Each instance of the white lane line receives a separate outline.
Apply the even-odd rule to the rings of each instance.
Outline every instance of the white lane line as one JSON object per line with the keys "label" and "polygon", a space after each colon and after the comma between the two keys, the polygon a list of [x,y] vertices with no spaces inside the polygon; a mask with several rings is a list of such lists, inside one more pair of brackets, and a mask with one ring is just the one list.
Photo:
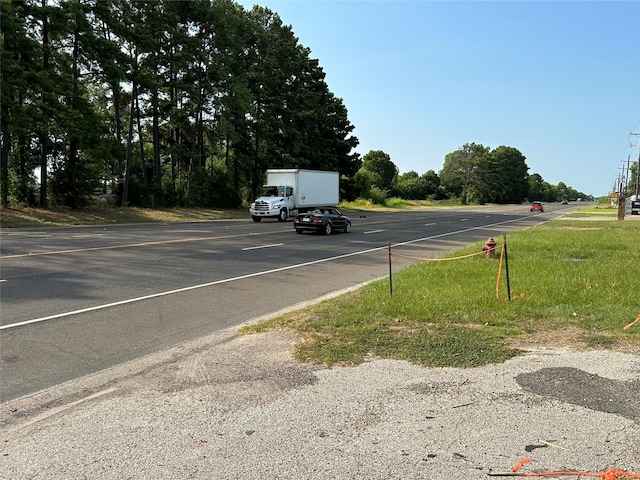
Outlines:
{"label": "white lane line", "polygon": [[463,218],[459,221],[467,221],[470,219],[466,218]]}
{"label": "white lane line", "polygon": [[8,281],[5,279],[0,279],[0,283]]}
{"label": "white lane line", "polygon": [[432,226],[436,224],[435,222],[431,223],[428,223],[423,226]]}
{"label": "white lane line", "polygon": [[242,248],[242,251],[254,250],[259,249],[275,247],[281,246],[285,245],[282,243],[278,243],[280,244],[275,244],[258,246]]}
{"label": "white lane line", "polygon": [[380,229],[379,230],[367,231],[363,233],[366,234],[370,234],[382,232],[385,230]]}
{"label": "white lane line", "polygon": [[[20,322],[4,325],[0,325],[0,330],[3,330],[26,325],[105,309],[146,300],[170,295],[246,279],[318,264],[341,259],[388,249],[388,245],[382,246],[327,258],[312,261],[244,275],[187,287],[124,300],[120,301],[53,315]],[[505,224],[516,222],[522,220],[522,217],[508,220],[491,224],[463,229],[441,234],[429,236],[398,243],[391,245],[394,247],[402,246],[420,242],[427,240],[449,236],[476,230],[480,230]]]}

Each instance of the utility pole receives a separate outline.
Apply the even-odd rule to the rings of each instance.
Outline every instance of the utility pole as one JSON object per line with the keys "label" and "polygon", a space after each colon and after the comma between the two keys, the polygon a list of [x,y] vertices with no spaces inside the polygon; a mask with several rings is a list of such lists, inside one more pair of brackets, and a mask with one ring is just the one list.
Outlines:
{"label": "utility pole", "polygon": [[624,194],[625,187],[623,184],[623,177],[619,174],[618,181],[619,185],[618,196],[618,201],[617,220],[624,220],[625,214],[625,192]]}
{"label": "utility pole", "polygon": [[[639,193],[640,179],[640,150],[639,148],[638,159],[638,160],[636,164],[636,170],[635,193],[635,200],[638,201],[640,200],[639,196],[638,198]],[[640,133],[635,133],[631,132],[630,135],[636,136],[640,137]],[[640,147],[640,145],[638,144],[631,144],[632,147],[637,146],[635,147]]]}
{"label": "utility pole", "polygon": [[626,189],[625,176],[625,168],[623,163],[623,167],[619,167],[618,182],[618,193],[622,195],[624,195]]}
{"label": "utility pole", "polygon": [[[640,182],[640,148],[638,154],[638,159],[636,165],[635,193],[634,197],[631,204],[631,214],[636,215],[640,214],[640,198],[639,194]],[[631,132],[630,135],[640,137],[640,133],[635,133]],[[640,144],[631,144],[632,147],[640,147]]]}

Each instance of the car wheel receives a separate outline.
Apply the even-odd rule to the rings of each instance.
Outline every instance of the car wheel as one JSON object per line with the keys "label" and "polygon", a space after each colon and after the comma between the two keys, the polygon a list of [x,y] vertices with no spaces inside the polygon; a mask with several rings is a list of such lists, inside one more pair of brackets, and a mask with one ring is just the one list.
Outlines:
{"label": "car wheel", "polygon": [[331,223],[327,223],[325,226],[324,231],[325,235],[329,235],[331,234],[333,229],[332,230],[332,225]]}
{"label": "car wheel", "polygon": [[350,233],[351,231],[351,222],[349,221],[347,221],[345,225],[344,232],[346,233]]}
{"label": "car wheel", "polygon": [[278,217],[278,221],[282,222],[286,221],[287,217],[288,217],[287,212],[287,210],[283,208],[280,212]]}
{"label": "car wheel", "polygon": [[253,216],[252,218],[254,222],[260,222],[262,218],[260,217]]}
{"label": "car wheel", "polygon": [[303,233],[303,230],[301,229],[295,229],[296,233],[301,234]]}

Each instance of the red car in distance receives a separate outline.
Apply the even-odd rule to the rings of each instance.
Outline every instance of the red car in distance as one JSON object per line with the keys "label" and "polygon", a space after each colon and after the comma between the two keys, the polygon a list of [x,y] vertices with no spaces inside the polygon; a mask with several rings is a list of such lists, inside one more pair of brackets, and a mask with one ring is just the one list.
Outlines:
{"label": "red car in distance", "polygon": [[544,212],[544,207],[542,203],[543,202],[535,201],[531,203],[530,208],[530,212],[531,212],[537,211]]}

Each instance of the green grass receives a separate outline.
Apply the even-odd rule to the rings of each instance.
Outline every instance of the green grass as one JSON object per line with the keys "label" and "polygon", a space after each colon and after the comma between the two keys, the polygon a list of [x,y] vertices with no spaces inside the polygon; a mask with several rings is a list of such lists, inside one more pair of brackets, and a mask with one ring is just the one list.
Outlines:
{"label": "green grass", "polygon": [[567,217],[578,218],[591,217],[595,216],[612,217],[617,217],[618,209],[618,205],[611,205],[608,203],[598,203],[596,204],[590,205],[580,209],[580,210],[566,215]]}
{"label": "green grass", "polygon": [[364,199],[360,198],[354,201],[340,203],[340,208],[356,210],[363,209],[373,210],[380,209],[406,209],[426,207],[443,207],[447,206],[452,207],[461,207],[462,205],[459,199],[443,200],[407,200],[396,197],[392,197],[390,198],[385,198],[384,204],[377,203],[370,199]]}
{"label": "green grass", "polygon": [[[283,329],[293,331],[299,337],[294,353],[297,360],[332,365],[356,365],[371,357],[400,359],[426,366],[470,367],[503,361],[521,353],[509,345],[509,340],[539,332],[557,332],[560,337],[566,326],[583,333],[582,340],[588,347],[611,348],[622,340],[640,344],[640,323],[625,331],[621,328],[635,319],[640,312],[640,294],[637,277],[640,270],[640,222],[560,220],[523,231],[511,233],[507,236],[510,283],[512,300],[506,301],[506,282],[502,271],[500,288],[496,296],[496,285],[500,263],[498,258],[488,260],[483,255],[457,260],[419,263],[393,274],[393,293],[391,297],[388,278],[372,283],[359,290],[242,330],[244,334]],[[480,251],[481,243],[449,255],[455,257]]]}

